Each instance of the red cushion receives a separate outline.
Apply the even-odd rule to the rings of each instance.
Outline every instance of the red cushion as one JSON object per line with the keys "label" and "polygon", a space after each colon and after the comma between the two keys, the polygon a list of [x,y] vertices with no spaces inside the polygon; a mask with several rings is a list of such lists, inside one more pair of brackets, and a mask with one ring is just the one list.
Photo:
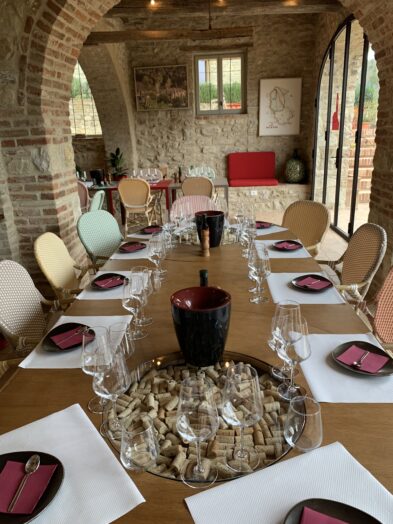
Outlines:
{"label": "red cushion", "polygon": [[242,179],[275,179],[275,152],[237,152],[228,154],[228,179],[232,185],[230,181]]}
{"label": "red cushion", "polygon": [[267,178],[259,179],[254,178],[250,179],[235,179],[229,180],[229,184],[227,184],[231,187],[238,187],[259,186],[273,186],[278,185],[278,180],[274,178]]}

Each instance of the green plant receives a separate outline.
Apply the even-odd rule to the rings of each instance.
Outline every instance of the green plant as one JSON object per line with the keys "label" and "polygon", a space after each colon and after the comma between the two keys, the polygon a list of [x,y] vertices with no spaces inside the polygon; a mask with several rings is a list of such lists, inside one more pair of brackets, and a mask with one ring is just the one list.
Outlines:
{"label": "green plant", "polygon": [[123,153],[121,152],[119,147],[117,147],[115,151],[110,153],[109,160],[110,166],[114,169],[113,174],[117,176],[123,176],[127,174],[128,169],[124,166],[124,162]]}

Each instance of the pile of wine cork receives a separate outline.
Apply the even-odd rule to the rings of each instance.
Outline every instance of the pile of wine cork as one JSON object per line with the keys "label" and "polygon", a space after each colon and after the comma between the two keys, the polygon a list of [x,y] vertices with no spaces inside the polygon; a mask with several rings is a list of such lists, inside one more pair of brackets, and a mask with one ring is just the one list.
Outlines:
{"label": "pile of wine cork", "polygon": [[[195,443],[184,443],[176,429],[177,411],[181,381],[188,377],[209,377],[214,384],[213,389],[217,405],[220,404],[222,387],[228,367],[234,364],[233,360],[204,368],[197,368],[185,365],[170,365],[164,368],[154,367],[145,373],[143,377],[133,383],[127,393],[120,396],[116,404],[117,415],[121,425],[127,429],[137,419],[146,414],[153,419],[160,450],[155,466],[148,471],[167,478],[180,479],[181,472],[194,466],[196,459],[196,450]],[[251,463],[258,464],[257,469],[266,467],[278,459],[289,449],[282,434],[288,404],[282,401],[277,391],[278,384],[269,373],[263,373],[258,377],[263,408],[262,418],[253,426],[244,428],[243,443],[251,458]],[[201,454],[207,479],[213,464],[217,468],[219,480],[230,479],[238,475],[230,466],[237,466],[233,453],[240,447],[240,429],[230,427],[220,415],[219,420],[219,428],[213,438],[206,442],[201,442]],[[120,449],[121,434],[115,430],[113,443],[117,449]],[[108,413],[109,426],[115,417],[113,410]]]}

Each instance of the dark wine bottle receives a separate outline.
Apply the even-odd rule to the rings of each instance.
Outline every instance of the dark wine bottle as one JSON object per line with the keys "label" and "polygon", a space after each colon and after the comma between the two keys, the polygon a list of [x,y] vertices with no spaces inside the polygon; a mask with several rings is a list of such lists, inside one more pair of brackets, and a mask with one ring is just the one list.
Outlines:
{"label": "dark wine bottle", "polygon": [[205,287],[208,286],[208,270],[206,269],[202,269],[199,271],[200,281],[200,285],[201,287]]}

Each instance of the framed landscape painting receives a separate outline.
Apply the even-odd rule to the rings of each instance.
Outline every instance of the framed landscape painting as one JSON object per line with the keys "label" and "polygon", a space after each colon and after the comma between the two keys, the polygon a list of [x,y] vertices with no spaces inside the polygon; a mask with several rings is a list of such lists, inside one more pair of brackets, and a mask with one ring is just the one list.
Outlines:
{"label": "framed landscape painting", "polygon": [[299,135],[300,131],[301,101],[302,78],[277,78],[275,79],[260,79],[259,136]]}
{"label": "framed landscape painting", "polygon": [[134,67],[134,73],[136,100],[136,106],[138,111],[164,110],[185,109],[189,107],[188,94],[187,65],[172,65],[174,66]]}

